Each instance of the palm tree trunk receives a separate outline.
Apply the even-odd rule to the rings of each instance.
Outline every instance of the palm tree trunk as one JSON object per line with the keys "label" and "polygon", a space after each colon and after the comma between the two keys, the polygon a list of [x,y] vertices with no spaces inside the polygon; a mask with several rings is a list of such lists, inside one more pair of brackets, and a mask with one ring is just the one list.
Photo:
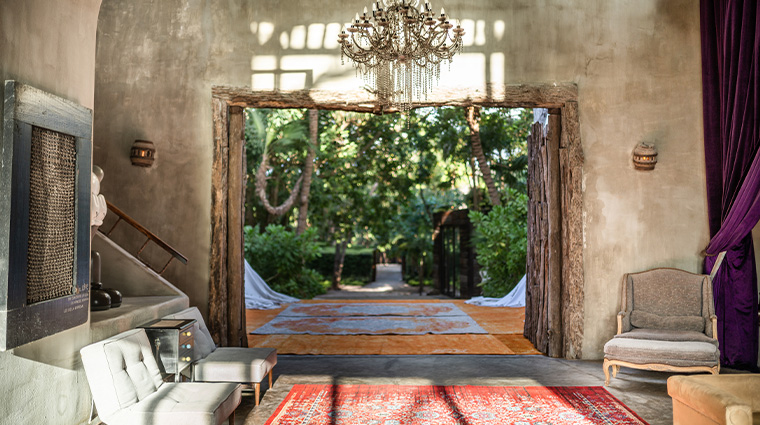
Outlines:
{"label": "palm tree trunk", "polygon": [[473,206],[473,211],[480,211],[480,191],[479,191],[474,157],[470,157],[470,167],[472,171],[472,182]]}
{"label": "palm tree trunk", "polygon": [[301,189],[299,212],[296,233],[300,236],[306,229],[310,188],[314,167],[314,161],[318,146],[318,110],[312,108],[309,113],[310,142],[309,151],[307,155],[303,174],[304,178]]}
{"label": "palm tree trunk", "polygon": [[479,128],[480,120],[480,107],[472,106],[466,108],[465,112],[466,118],[470,131],[470,136],[473,153],[477,159],[479,167],[483,176],[483,179],[486,185],[491,203],[495,206],[500,205],[500,197],[491,174],[490,168],[486,160],[481,143]]}

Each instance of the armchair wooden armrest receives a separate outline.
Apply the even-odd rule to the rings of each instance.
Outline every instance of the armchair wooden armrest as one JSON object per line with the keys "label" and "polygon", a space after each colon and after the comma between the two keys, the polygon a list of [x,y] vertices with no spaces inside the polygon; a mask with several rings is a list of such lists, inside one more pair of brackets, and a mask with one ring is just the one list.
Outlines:
{"label": "armchair wooden armrest", "polygon": [[712,325],[712,338],[717,340],[718,339],[717,322],[717,317],[716,315],[712,315],[710,318]]}
{"label": "armchair wooden armrest", "polygon": [[620,311],[617,315],[617,333],[618,335],[623,333],[623,321],[627,315],[628,313],[624,311]]}

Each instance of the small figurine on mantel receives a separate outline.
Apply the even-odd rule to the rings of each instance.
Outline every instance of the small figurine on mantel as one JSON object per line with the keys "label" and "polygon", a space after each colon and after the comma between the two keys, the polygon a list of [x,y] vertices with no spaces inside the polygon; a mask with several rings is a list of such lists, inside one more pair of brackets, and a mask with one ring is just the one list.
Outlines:
{"label": "small figurine on mantel", "polygon": [[93,169],[91,175],[91,242],[96,231],[103,223],[103,221],[107,213],[107,206],[104,196],[100,192],[100,184],[104,176],[103,170],[98,165],[93,165]]}
{"label": "small figurine on mantel", "polygon": [[[103,288],[101,281],[101,263],[100,254],[95,251],[91,251],[91,294],[90,299],[92,311],[100,311],[121,306],[122,300],[122,295],[118,290],[111,288]],[[104,176],[103,170],[98,166],[94,164],[91,176],[91,243],[97,230],[102,224],[107,212],[107,206],[104,196],[100,193],[100,183]]]}

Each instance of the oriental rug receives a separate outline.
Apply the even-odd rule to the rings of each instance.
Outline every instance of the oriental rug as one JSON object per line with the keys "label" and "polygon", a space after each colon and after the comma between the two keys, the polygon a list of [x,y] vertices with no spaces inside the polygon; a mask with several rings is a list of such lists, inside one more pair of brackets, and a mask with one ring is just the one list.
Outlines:
{"label": "oriental rug", "polygon": [[254,330],[251,334],[299,334],[322,335],[387,335],[462,334],[484,334],[488,333],[464,312],[452,303],[319,303],[291,305],[266,324]]}
{"label": "oriental rug", "polygon": [[301,424],[324,425],[394,424],[399,425],[426,424],[430,425],[541,424],[564,425],[618,424],[645,425],[645,421],[602,387],[541,387],[451,386],[335,385],[295,385],[265,425]]}
{"label": "oriental rug", "polygon": [[343,300],[337,301],[303,300],[298,305],[343,304],[453,304],[471,318],[488,333],[478,334],[372,335],[367,334],[349,335],[270,334],[256,334],[252,332],[261,327],[286,310],[287,306],[272,310],[246,310],[246,316],[249,346],[273,347],[281,354],[316,355],[416,355],[449,354],[535,355],[540,354],[522,334],[524,323],[524,308],[491,308],[465,304],[463,300]]}
{"label": "oriental rug", "polygon": [[452,303],[332,303],[302,304],[292,304],[280,313],[280,316],[305,317],[337,317],[360,316],[426,316],[430,317],[439,316],[467,316],[467,314]]}
{"label": "oriental rug", "polygon": [[433,317],[419,316],[409,316],[405,317],[393,316],[322,317],[297,317],[277,316],[268,323],[252,332],[254,334],[300,334],[323,335],[381,335],[385,334],[400,335],[449,334],[486,334],[487,332],[468,316],[437,316]]}

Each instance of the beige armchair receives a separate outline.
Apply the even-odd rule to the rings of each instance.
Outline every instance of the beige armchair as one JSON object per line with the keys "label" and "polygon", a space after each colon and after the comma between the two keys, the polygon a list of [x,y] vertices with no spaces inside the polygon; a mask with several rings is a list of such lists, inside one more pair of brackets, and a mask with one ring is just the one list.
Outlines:
{"label": "beige armchair", "polygon": [[710,424],[733,425],[743,425],[760,424],[760,375],[748,374],[738,374],[734,375],[706,376],[672,376],[667,381],[668,393],[672,398],[673,406],[673,424],[678,425],[706,425]]}
{"label": "beige armchair", "polygon": [[100,419],[108,425],[150,425],[171,424],[194,425],[219,425],[229,419],[229,425],[234,424],[234,411],[241,401],[241,385],[228,383],[167,383],[162,381],[160,371],[154,357],[144,329],[134,329],[85,347],[80,350],[87,378]]}
{"label": "beige armchair", "polygon": [[682,270],[667,268],[659,268],[639,273],[627,274],[623,277],[622,292],[622,310],[617,316],[617,335],[605,344],[603,365],[607,386],[610,380],[610,367],[615,377],[621,366],[632,368],[665,371],[719,373],[719,353],[717,337],[717,319],[714,313],[711,280],[709,276],[690,273]]}
{"label": "beige armchair", "polygon": [[269,348],[218,347],[215,344],[199,310],[194,306],[176,313],[164,317],[168,319],[195,319],[194,340],[194,356],[190,374],[193,381],[212,382],[228,382],[241,383],[253,387],[255,394],[255,405],[259,406],[260,396],[260,384],[267,376],[270,389],[272,385],[272,371],[277,362],[277,349]]}

